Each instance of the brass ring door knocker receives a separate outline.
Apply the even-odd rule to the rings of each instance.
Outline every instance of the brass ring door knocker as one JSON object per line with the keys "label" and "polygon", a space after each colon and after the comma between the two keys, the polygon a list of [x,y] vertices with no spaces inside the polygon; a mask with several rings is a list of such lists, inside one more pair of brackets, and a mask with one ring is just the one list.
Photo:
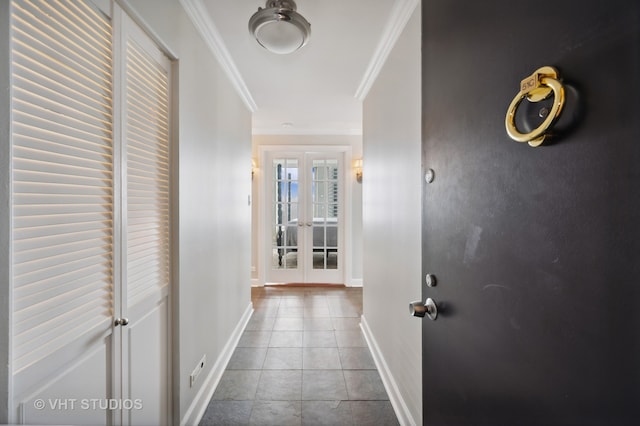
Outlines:
{"label": "brass ring door knocker", "polygon": [[[520,91],[513,100],[510,105],[506,114],[505,123],[507,134],[514,140],[520,142],[527,142],[531,147],[536,147],[542,144],[548,134],[550,128],[558,118],[563,108],[565,101],[565,90],[559,78],[558,72],[555,68],[548,66],[544,66],[535,71],[532,75],[523,80],[520,85]],[[515,121],[516,110],[520,104],[525,98],[531,102],[540,102],[553,94],[554,98],[554,102],[544,121],[535,129],[528,133],[522,133],[516,128]]]}

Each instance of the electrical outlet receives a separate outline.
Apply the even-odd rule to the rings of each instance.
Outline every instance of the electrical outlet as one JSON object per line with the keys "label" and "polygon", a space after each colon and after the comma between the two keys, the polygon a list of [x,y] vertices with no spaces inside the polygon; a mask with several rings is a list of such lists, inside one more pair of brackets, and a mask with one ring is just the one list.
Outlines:
{"label": "electrical outlet", "polygon": [[196,382],[199,375],[204,368],[206,364],[206,354],[205,354],[196,366],[192,372],[190,376],[190,387],[193,387]]}

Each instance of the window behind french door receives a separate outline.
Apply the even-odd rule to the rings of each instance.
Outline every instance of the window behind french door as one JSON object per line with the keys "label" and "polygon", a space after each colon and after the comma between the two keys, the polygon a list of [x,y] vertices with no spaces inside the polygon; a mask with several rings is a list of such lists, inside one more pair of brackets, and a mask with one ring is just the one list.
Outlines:
{"label": "window behind french door", "polygon": [[343,153],[337,152],[316,153],[308,152],[271,152],[267,157],[267,222],[269,226],[267,230],[267,282],[276,283],[344,283],[343,228],[343,176]]}

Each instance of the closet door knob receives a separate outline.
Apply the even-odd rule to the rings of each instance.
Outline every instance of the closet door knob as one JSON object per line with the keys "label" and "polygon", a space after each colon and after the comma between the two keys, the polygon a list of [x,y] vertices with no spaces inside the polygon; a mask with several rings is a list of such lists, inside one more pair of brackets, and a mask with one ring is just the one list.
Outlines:
{"label": "closet door knob", "polygon": [[117,326],[127,326],[129,322],[130,321],[126,318],[118,318],[114,321],[114,325]]}

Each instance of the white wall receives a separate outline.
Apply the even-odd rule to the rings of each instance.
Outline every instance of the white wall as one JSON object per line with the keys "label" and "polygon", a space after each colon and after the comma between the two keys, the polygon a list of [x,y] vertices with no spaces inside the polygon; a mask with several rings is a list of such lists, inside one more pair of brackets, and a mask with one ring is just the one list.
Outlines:
{"label": "white wall", "polygon": [[[316,145],[345,145],[351,147],[353,159],[362,158],[362,136],[356,135],[253,135],[252,158],[258,162],[260,146],[265,146]],[[350,275],[347,279],[346,285],[361,285],[363,273],[362,268],[362,185],[356,182],[355,175],[351,170],[351,164],[345,164],[348,169],[346,174],[348,182],[351,186],[351,194],[352,198],[350,230],[352,234],[351,256]],[[259,248],[258,240],[260,231],[259,226],[259,189],[261,185],[262,170],[259,163],[253,182],[252,197],[254,201],[252,210],[253,214],[252,235],[252,281],[255,285],[259,283],[260,272],[258,264]]]}
{"label": "white wall", "polygon": [[363,121],[363,169],[364,302],[363,327],[374,342],[374,352],[384,364],[381,373],[388,376],[394,407],[404,423],[422,425],[421,321],[409,315],[408,303],[421,297],[421,67],[421,40],[420,9],[418,5],[364,102]]}
{"label": "white wall", "polygon": [[[130,4],[179,60],[179,252],[178,314],[179,332],[175,343],[180,348],[177,367],[179,420],[193,419],[201,404],[206,402],[212,383],[207,380],[217,360],[225,356],[225,347],[250,304],[250,235],[251,213],[248,200],[251,190],[251,114],[232,87],[222,69],[198,34],[177,0],[130,0]],[[204,354],[207,358],[207,366],[192,389],[189,385],[189,375]]]}

